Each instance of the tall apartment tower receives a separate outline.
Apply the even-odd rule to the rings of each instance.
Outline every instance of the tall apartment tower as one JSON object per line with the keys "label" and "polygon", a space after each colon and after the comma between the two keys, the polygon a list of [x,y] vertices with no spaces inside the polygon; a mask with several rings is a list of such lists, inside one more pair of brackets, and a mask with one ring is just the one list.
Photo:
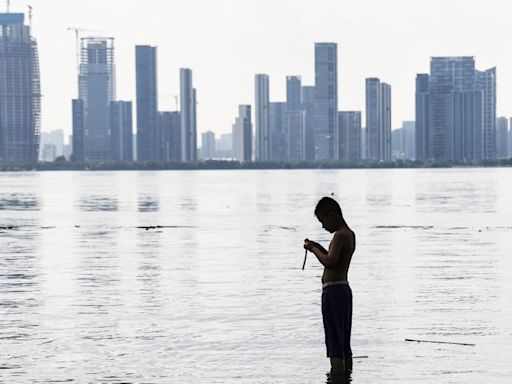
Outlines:
{"label": "tall apartment tower", "polygon": [[210,160],[214,158],[215,158],[215,133],[212,131],[209,131],[202,133],[202,147],[201,156],[203,159]]}
{"label": "tall apartment tower", "polygon": [[304,114],[302,110],[302,95],[301,76],[287,76],[286,81],[286,91],[287,95],[286,104],[286,134],[287,160],[295,161],[304,160]]}
{"label": "tall apartment tower", "polygon": [[137,158],[140,161],[157,160],[161,157],[159,153],[161,137],[158,133],[158,97],[157,74],[157,48],[152,46],[142,45],[135,46],[136,60],[136,96],[137,118]]}
{"label": "tall apartment tower", "polygon": [[391,161],[391,86],[385,83],[381,83],[378,78],[366,78],[366,128],[367,158],[372,161]]}
{"label": "tall apartment tower", "polygon": [[41,98],[40,89],[40,80],[38,51],[36,39],[32,36],[30,27],[24,24],[24,13],[0,13],[0,161],[13,161],[36,162],[38,158],[40,135]]}
{"label": "tall apartment tower", "polygon": [[482,152],[483,159],[490,160],[496,159],[497,155],[496,144],[496,67],[483,71],[476,71],[476,86],[477,90],[481,91],[483,99],[482,103],[483,111],[483,125]]}
{"label": "tall apartment tower", "polygon": [[256,135],[256,155],[255,157],[257,161],[267,161],[271,159],[271,143],[270,120],[269,82],[269,76],[266,74],[255,74],[255,113]]}
{"label": "tall apartment tower", "polygon": [[498,117],[496,124],[497,128],[496,131],[496,135],[497,159],[505,159],[509,157],[509,132],[508,119],[505,117]]}
{"label": "tall apartment tower", "polygon": [[112,160],[121,161],[133,161],[133,139],[132,116],[132,101],[112,101],[110,107],[110,118],[111,144]]}
{"label": "tall apartment tower", "polygon": [[238,116],[235,120],[233,127],[232,137],[233,141],[233,156],[235,160],[242,162],[247,162],[252,160],[252,136],[251,105],[239,105],[239,111]]}
{"label": "tall apartment tower", "polygon": [[181,151],[182,161],[187,162],[192,162],[197,161],[197,128],[196,105],[196,91],[193,87],[192,76],[192,70],[187,68],[180,68],[180,90],[181,112]]}
{"label": "tall apartment tower", "polygon": [[80,99],[73,99],[72,102],[72,155],[69,159],[76,161],[85,161],[84,146],[84,112],[83,101]]}
{"label": "tall apartment tower", "polygon": [[301,108],[303,113],[303,127],[304,131],[303,135],[304,139],[304,144],[303,149],[304,155],[304,159],[308,161],[313,161],[315,158],[314,118],[315,92],[315,86],[302,86],[302,90],[301,94],[302,100],[301,99],[302,104]]}
{"label": "tall apartment tower", "polygon": [[83,134],[84,160],[108,160],[112,159],[110,139],[110,103],[115,100],[115,73],[114,50],[114,38],[87,37],[81,39],[81,61],[79,71],[79,98],[82,102],[83,112]]}
{"label": "tall apartment tower", "polygon": [[339,160],[356,162],[361,160],[361,111],[340,111],[338,119],[338,146]]}
{"label": "tall apartment tower", "polygon": [[508,157],[511,158],[512,158],[512,118],[510,118],[509,121],[509,126],[508,139],[509,137],[508,146]]}
{"label": "tall apartment tower", "polygon": [[286,112],[286,102],[269,102],[269,121],[270,143],[270,160],[277,161],[283,161],[287,160],[287,145],[286,138],[287,140],[286,129],[287,125]]}
{"label": "tall apartment tower", "polygon": [[182,148],[181,135],[181,119],[180,112],[176,111],[168,112],[167,110],[163,112],[158,112],[158,129],[161,139],[159,151],[160,156],[160,160],[170,162],[181,162],[182,160],[181,152]]}
{"label": "tall apartment tower", "polygon": [[429,114],[429,74],[417,74],[416,79],[415,102],[415,156],[416,160],[423,161],[430,159],[430,145],[429,141],[430,137]]}
{"label": "tall apartment tower", "polygon": [[[434,160],[454,160],[456,155],[453,146],[454,142],[461,143],[458,131],[460,126],[460,113],[473,114],[468,107],[465,112],[461,107],[458,111],[453,111],[453,107],[466,105],[470,103],[471,93],[475,88],[475,63],[473,57],[432,57],[430,65],[430,79],[429,83],[430,103],[430,111],[429,115],[430,125],[430,158]],[[465,132],[465,136],[478,140],[480,136]],[[461,104],[461,96],[467,100]],[[459,124],[457,129],[452,122]],[[455,141],[453,135],[457,135]],[[479,145],[475,144],[472,148]]]}
{"label": "tall apartment tower", "polygon": [[315,117],[314,124],[315,160],[332,160],[338,157],[335,150],[336,134],[338,123],[338,87],[337,64],[337,43],[315,43]]}
{"label": "tall apartment tower", "polygon": [[[428,150],[425,159],[452,161],[477,161],[496,158],[496,68],[483,71],[476,71],[474,57],[432,57],[430,67],[431,71],[428,84],[428,90],[420,93],[417,84],[417,103],[420,94],[428,98],[428,130],[425,136],[425,145]],[[422,122],[416,125],[417,133],[417,140],[422,140]],[[421,159],[421,148],[417,148],[417,159]],[[417,105],[417,120],[419,116]]]}

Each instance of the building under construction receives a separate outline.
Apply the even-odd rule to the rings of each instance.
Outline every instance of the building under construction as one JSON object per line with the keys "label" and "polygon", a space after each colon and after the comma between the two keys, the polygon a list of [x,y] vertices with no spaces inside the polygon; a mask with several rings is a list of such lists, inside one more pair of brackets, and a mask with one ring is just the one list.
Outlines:
{"label": "building under construction", "polygon": [[110,103],[115,100],[115,74],[114,51],[114,38],[86,37],[81,39],[81,47],[80,52],[81,60],[79,68],[79,98],[73,101],[73,141],[74,145],[73,152],[77,160],[112,160],[110,129]]}
{"label": "building under construction", "polygon": [[31,27],[24,24],[24,13],[0,13],[0,161],[7,162],[36,162],[38,158],[40,131],[41,99],[40,88],[40,77],[37,44],[35,39],[31,35]]}

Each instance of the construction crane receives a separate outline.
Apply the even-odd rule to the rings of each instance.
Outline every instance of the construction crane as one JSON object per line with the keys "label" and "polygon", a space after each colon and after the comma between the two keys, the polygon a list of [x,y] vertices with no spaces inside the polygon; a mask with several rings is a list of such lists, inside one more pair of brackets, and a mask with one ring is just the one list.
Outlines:
{"label": "construction crane", "polygon": [[176,111],[179,111],[178,107],[179,105],[179,95],[173,94],[166,94],[164,95],[159,95],[158,98],[167,98],[171,97],[174,98],[175,102]]}
{"label": "construction crane", "polygon": [[80,70],[80,42],[79,44],[80,37],[80,33],[83,32],[104,32],[100,30],[84,29],[85,28],[68,27],[67,30],[70,31],[74,31],[75,35],[76,43],[76,59],[77,73],[79,76]]}
{"label": "construction crane", "polygon": [[32,31],[32,17],[33,7],[31,5],[27,5],[27,6],[29,10],[29,26]]}

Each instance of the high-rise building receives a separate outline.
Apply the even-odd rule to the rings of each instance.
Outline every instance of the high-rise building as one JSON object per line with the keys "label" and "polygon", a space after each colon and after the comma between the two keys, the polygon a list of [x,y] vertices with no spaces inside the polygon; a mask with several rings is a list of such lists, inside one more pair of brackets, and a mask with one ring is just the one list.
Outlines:
{"label": "high-rise building", "polygon": [[504,159],[509,157],[509,134],[508,119],[505,117],[498,117],[496,125],[497,129],[496,130],[496,135],[497,159]]}
{"label": "high-rise building", "polygon": [[340,111],[338,115],[338,146],[339,160],[350,161],[356,162],[361,160],[361,111]]}
{"label": "high-rise building", "polygon": [[38,158],[40,134],[41,99],[40,88],[40,78],[37,42],[31,34],[31,27],[24,24],[24,13],[0,13],[0,161],[13,161],[36,162]]}
{"label": "high-rise building", "polygon": [[391,86],[385,83],[381,83],[378,78],[366,78],[366,130],[367,158],[372,161],[391,161]]}
{"label": "high-rise building", "polygon": [[206,160],[212,159],[215,158],[215,133],[211,131],[207,131],[207,132],[202,133],[202,144],[201,157]]}
{"label": "high-rise building", "polygon": [[137,117],[137,156],[139,161],[156,160],[160,158],[159,152],[161,140],[158,130],[158,95],[157,72],[157,48],[152,46],[142,45],[135,46],[136,52],[136,95]]}
{"label": "high-rise building", "polygon": [[302,110],[302,95],[301,76],[287,76],[286,81],[287,96],[286,105],[286,139],[285,137],[287,151],[286,158],[292,161],[304,160],[305,157],[304,152],[304,114]]}
{"label": "high-rise building", "polygon": [[335,151],[336,134],[338,125],[337,121],[338,115],[338,88],[337,65],[337,43],[315,43],[315,104],[314,109],[315,117],[314,124],[315,160],[332,160],[338,157]]}
{"label": "high-rise building", "polygon": [[509,131],[508,135],[509,139],[508,149],[509,149],[508,153],[508,157],[511,158],[512,158],[512,118],[510,118],[509,121]]}
{"label": "high-rise building", "polygon": [[84,145],[85,133],[84,105],[83,100],[79,99],[73,99],[72,102],[72,154],[70,159],[74,161],[84,161],[85,159]]}
{"label": "high-rise building", "polygon": [[[496,69],[492,68],[485,71],[476,71],[474,57],[432,57],[430,65],[431,72],[426,86],[426,75],[417,75],[416,103],[417,159],[422,160],[473,161],[496,158]],[[424,112],[428,107],[428,120]]]}
{"label": "high-rise building", "polygon": [[483,140],[482,138],[483,151],[482,155],[484,160],[485,159],[495,160],[497,156],[496,145],[496,67],[483,71],[476,71],[476,86],[477,90],[481,91],[483,99],[482,103],[483,111],[482,113],[483,117]]}
{"label": "high-rise building", "polygon": [[302,107],[301,107],[303,114],[303,126],[304,134],[303,132],[304,141],[303,145],[304,159],[310,161],[314,160],[315,158],[314,118],[315,92],[315,86],[302,86]]}
{"label": "high-rise building", "polygon": [[64,139],[64,132],[61,128],[57,130],[55,130],[48,132],[41,132],[40,137],[40,146],[41,150],[40,151],[39,158],[42,159],[43,157],[43,150],[45,144],[52,144],[55,148],[55,156],[58,157],[63,155]]}
{"label": "high-rise building", "polygon": [[160,160],[170,162],[168,161],[178,162],[182,161],[182,143],[181,136],[182,132],[181,127],[181,119],[180,112],[176,111],[170,112],[158,112],[158,130],[160,133],[161,140],[159,152],[160,154]]}
{"label": "high-rise building", "polygon": [[196,105],[196,91],[193,87],[192,74],[192,70],[187,68],[180,68],[180,90],[181,112],[181,138],[182,146],[181,151],[182,161],[189,162],[197,161],[197,128]]}
{"label": "high-rise building", "polygon": [[133,147],[132,108],[132,101],[112,101],[110,107],[110,116],[111,146],[112,160],[123,161],[133,161]]}
{"label": "high-rise building", "polygon": [[83,119],[84,125],[83,136],[84,160],[108,160],[112,159],[110,139],[110,103],[115,100],[115,74],[114,51],[114,38],[87,37],[81,39],[81,58],[79,80],[79,98],[83,103]]}
{"label": "high-rise building", "polygon": [[283,161],[287,160],[287,143],[286,126],[287,128],[286,102],[270,102],[269,107],[269,126],[271,150],[270,156],[270,160],[277,161]]}
{"label": "high-rise building", "polygon": [[271,159],[271,144],[270,121],[269,81],[269,76],[266,74],[255,74],[255,109],[256,143],[256,160],[261,161],[267,161]]}
{"label": "high-rise building", "polygon": [[430,147],[429,142],[430,137],[429,108],[429,74],[417,74],[416,81],[415,104],[415,157],[417,160],[424,161],[431,157],[429,151]]}
{"label": "high-rise building", "polygon": [[[221,158],[227,159],[232,158],[234,157],[232,149],[233,147],[233,137],[232,133],[227,133],[229,134],[221,134],[219,138],[216,141],[216,157]],[[252,140],[251,143],[252,145]]]}
{"label": "high-rise building", "polygon": [[415,142],[415,121],[404,121],[401,128],[392,131],[392,158],[396,160],[397,159],[402,159],[415,160],[415,151],[416,147]]}
{"label": "high-rise building", "polygon": [[236,161],[247,162],[252,160],[252,136],[251,105],[239,105],[239,112],[234,124],[232,133],[233,145],[232,144],[233,152],[233,156]]}
{"label": "high-rise building", "polygon": [[429,83],[430,101],[430,138],[429,142],[430,150],[430,158],[434,160],[453,160],[452,140],[453,128],[446,125],[446,106],[447,102],[452,96],[454,91],[461,92],[466,92],[474,90],[475,78],[475,65],[473,57],[432,57],[430,65],[430,79]]}

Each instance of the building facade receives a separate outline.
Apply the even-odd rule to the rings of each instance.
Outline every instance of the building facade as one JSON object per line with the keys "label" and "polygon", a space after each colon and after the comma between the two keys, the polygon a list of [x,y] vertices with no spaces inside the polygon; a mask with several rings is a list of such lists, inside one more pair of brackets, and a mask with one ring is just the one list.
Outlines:
{"label": "building facade", "polygon": [[378,78],[366,78],[366,141],[367,159],[371,161],[391,161],[391,86],[385,83],[381,83]]}
{"label": "building facade", "polygon": [[361,160],[361,111],[340,111],[338,117],[338,150],[339,156],[338,160],[357,162]]}
{"label": "building facade", "polygon": [[85,160],[112,160],[110,137],[110,103],[115,100],[115,77],[114,44],[114,38],[88,37],[81,39],[81,58],[79,78],[79,98],[83,103],[83,148]]}
{"label": "building facade", "polygon": [[286,122],[285,137],[287,151],[286,156],[287,160],[294,161],[304,160],[305,157],[304,152],[304,114],[302,110],[302,93],[301,76],[287,76],[286,81],[286,92],[287,96],[286,101]]}
{"label": "building facade", "polygon": [[39,152],[41,104],[40,79],[39,64],[37,42],[31,34],[31,28],[24,24],[24,13],[0,13],[0,150],[0,161],[19,162],[37,162]]}
{"label": "building facade", "polygon": [[139,161],[157,160],[161,158],[159,151],[161,140],[158,129],[158,96],[157,73],[157,48],[152,46],[142,45],[135,46],[136,66],[136,96],[137,118],[137,157]]}
{"label": "building facade", "polygon": [[211,131],[207,131],[207,132],[202,133],[201,138],[202,136],[202,146],[201,155],[202,159],[209,160],[214,159],[216,155],[215,140],[215,133]]}
{"label": "building facade", "polygon": [[334,160],[339,156],[335,151],[336,134],[338,125],[338,84],[337,61],[337,43],[315,43],[315,100],[314,111],[315,115],[314,124],[314,132],[315,160]]}
{"label": "building facade", "polygon": [[287,135],[286,131],[287,127],[287,121],[286,102],[269,102],[269,123],[270,145],[270,160],[275,161],[286,161],[288,152],[287,143]]}
{"label": "building facade", "polygon": [[181,152],[182,148],[181,135],[181,119],[180,112],[176,111],[168,112],[170,111],[163,111],[158,113],[157,123],[161,138],[159,152],[161,161],[172,162],[182,162],[182,157]]}
{"label": "building facade", "polygon": [[301,107],[303,115],[303,129],[304,145],[303,149],[304,155],[304,159],[308,161],[313,161],[315,158],[315,138],[314,134],[315,128],[314,122],[315,116],[314,110],[315,102],[315,86],[302,86],[302,107]]}
{"label": "building facade", "polygon": [[112,160],[119,161],[133,161],[133,143],[132,102],[128,101],[112,101],[110,107],[110,116],[111,146]]}
{"label": "building facade", "polygon": [[187,162],[192,162],[197,161],[197,126],[196,103],[196,91],[193,87],[192,74],[192,70],[187,68],[180,68],[180,93],[181,111],[181,151],[182,161]]}
{"label": "building facade", "polygon": [[233,126],[232,135],[233,145],[232,143],[233,153],[233,158],[238,161],[243,162],[247,162],[252,160],[252,141],[253,133],[252,135],[251,106],[249,105],[239,105],[239,110],[238,115]]}
{"label": "building facade", "polygon": [[496,137],[497,159],[505,159],[509,157],[509,132],[508,119],[505,117],[498,117],[496,124],[497,127],[496,132]]}
{"label": "building facade", "polygon": [[430,137],[429,108],[429,74],[418,74],[416,77],[415,102],[415,157],[417,160],[424,161],[430,158],[429,147],[430,149],[429,141]]}
{"label": "building facade", "polygon": [[270,121],[270,110],[269,87],[269,76],[266,74],[255,74],[255,106],[256,146],[256,155],[255,157],[257,161],[267,161],[271,159],[271,144]]}

